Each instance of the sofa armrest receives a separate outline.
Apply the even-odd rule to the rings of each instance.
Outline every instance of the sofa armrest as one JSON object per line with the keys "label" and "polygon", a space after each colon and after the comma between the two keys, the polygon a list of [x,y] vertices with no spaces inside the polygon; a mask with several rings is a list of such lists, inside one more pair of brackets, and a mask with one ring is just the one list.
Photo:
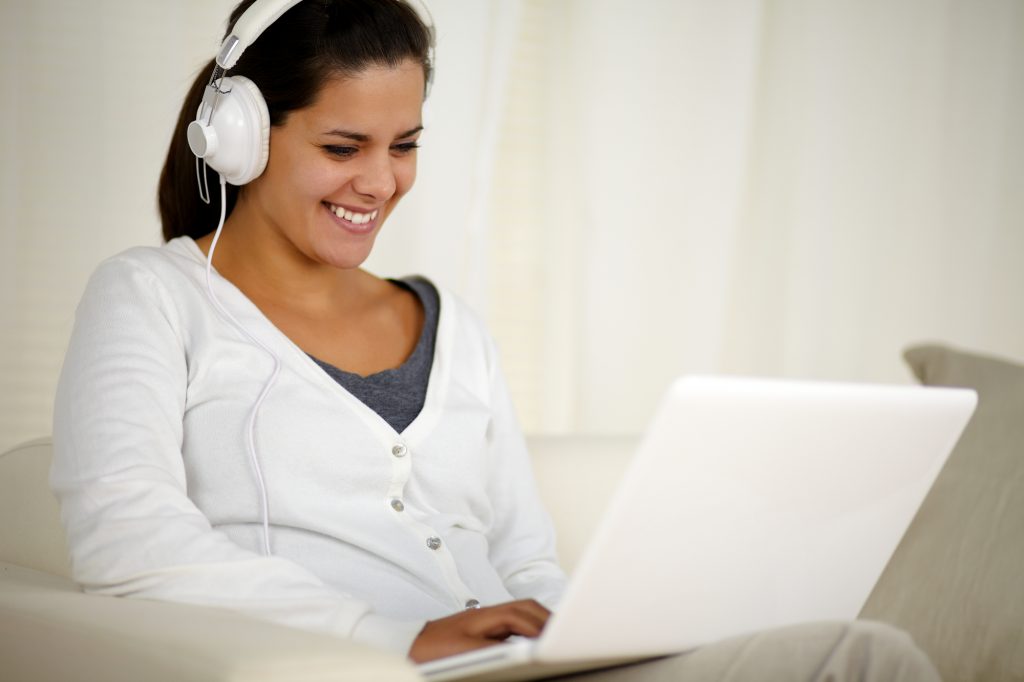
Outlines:
{"label": "sofa armrest", "polygon": [[49,489],[48,477],[52,454],[52,440],[46,437],[19,444],[0,454],[0,518],[5,520],[0,526],[0,562],[7,562],[68,578],[71,573],[58,501]]}
{"label": "sofa armrest", "polygon": [[113,682],[145,680],[152,682],[232,681],[241,682],[360,680],[388,682],[420,679],[413,665],[403,657],[338,638],[288,628],[219,609],[137,599],[126,599],[83,594],[67,579],[6,563],[0,563],[0,668],[5,679],[41,682],[72,680]]}

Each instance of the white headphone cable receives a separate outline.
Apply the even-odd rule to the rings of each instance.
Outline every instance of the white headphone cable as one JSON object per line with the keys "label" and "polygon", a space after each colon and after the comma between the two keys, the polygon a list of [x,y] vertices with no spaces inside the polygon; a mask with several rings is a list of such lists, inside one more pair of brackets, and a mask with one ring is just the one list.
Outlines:
{"label": "white headphone cable", "polygon": [[275,367],[250,411],[247,424],[246,441],[258,485],[261,502],[264,555],[272,556],[269,532],[269,510],[268,497],[265,482],[256,452],[255,443],[255,423],[259,409],[276,380],[280,370],[280,360],[272,350],[247,330],[231,313],[226,310],[214,293],[212,285],[212,259],[226,219],[226,181],[223,174],[218,173],[221,191],[220,219],[210,246],[206,261],[206,282],[208,295],[215,307],[239,329],[247,338],[266,352],[272,359]]}

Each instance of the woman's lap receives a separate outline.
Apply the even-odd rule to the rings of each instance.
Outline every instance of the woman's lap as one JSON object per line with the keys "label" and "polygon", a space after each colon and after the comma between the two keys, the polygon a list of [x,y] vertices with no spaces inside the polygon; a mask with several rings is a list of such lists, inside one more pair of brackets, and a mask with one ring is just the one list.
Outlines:
{"label": "woman's lap", "polygon": [[738,682],[806,681],[911,682],[939,682],[940,678],[925,654],[919,650],[906,633],[886,625],[868,621],[855,621],[847,623],[818,623],[797,625],[724,640],[683,654],[603,671],[585,673],[559,679],[587,682]]}

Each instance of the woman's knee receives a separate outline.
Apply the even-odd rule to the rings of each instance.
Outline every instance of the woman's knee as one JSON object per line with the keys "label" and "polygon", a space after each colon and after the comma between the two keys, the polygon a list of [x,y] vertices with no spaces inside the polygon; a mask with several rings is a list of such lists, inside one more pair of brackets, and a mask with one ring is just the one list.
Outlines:
{"label": "woman's knee", "polygon": [[[915,643],[908,633],[891,625],[875,621],[857,620],[847,624],[846,631],[838,647],[841,651],[835,660],[840,666],[857,668],[861,679],[872,680],[918,680],[927,681],[940,679],[929,658]],[[821,679],[829,679],[827,675]]]}

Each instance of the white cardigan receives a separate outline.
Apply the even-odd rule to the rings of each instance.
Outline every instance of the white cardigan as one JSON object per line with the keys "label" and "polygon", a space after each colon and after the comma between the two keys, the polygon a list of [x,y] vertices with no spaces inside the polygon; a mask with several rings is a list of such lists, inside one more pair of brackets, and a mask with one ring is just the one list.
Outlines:
{"label": "white cardigan", "polygon": [[286,625],[340,635],[405,653],[426,621],[448,615],[478,600],[483,606],[526,597],[553,606],[563,591],[566,578],[556,563],[552,526],[540,503],[524,445],[490,339],[479,320],[450,293],[443,291],[434,360],[423,412],[400,434],[334,381],[283,334],[236,287],[217,275],[213,285],[223,306],[280,358],[281,372],[260,410],[256,427],[256,450],[268,491],[272,557],[262,556],[262,506],[245,438],[246,420],[273,367],[273,360],[214,309],[205,288],[205,257],[191,238],[179,238],[160,248],[135,248],[103,263],[91,279],[79,307],[56,398],[52,486],[61,502],[75,579],[90,592],[223,606]]}

